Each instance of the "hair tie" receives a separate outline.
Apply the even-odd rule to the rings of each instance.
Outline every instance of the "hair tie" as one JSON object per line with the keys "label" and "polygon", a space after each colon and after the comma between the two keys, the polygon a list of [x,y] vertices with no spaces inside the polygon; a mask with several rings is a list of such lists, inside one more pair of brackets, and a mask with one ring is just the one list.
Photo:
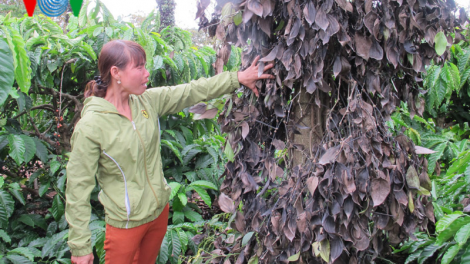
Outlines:
{"label": "hair tie", "polygon": [[95,76],[94,79],[97,85],[102,85],[103,83],[101,79],[101,76]]}

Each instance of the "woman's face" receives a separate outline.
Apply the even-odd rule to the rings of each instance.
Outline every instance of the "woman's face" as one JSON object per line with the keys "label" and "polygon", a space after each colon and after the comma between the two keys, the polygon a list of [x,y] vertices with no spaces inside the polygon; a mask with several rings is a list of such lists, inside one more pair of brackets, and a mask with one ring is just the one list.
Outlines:
{"label": "woman's face", "polygon": [[127,66],[124,70],[121,70],[120,75],[119,73],[121,84],[119,85],[124,91],[129,94],[141,95],[146,90],[149,76],[149,72],[145,69],[145,62],[139,65],[135,65],[135,64],[131,62]]}

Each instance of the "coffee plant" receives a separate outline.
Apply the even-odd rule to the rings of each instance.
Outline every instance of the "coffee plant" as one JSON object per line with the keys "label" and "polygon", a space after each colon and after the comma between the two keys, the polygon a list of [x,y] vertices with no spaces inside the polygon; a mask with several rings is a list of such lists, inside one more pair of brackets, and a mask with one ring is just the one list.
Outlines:
{"label": "coffee plant", "polygon": [[[67,243],[68,225],[64,215],[66,173],[65,169],[70,151],[70,138],[83,106],[83,92],[85,84],[98,74],[97,57],[103,45],[111,39],[123,39],[136,41],[144,47],[147,57],[147,68],[151,74],[150,83],[152,87],[185,83],[191,80],[214,75],[212,64],[216,61],[215,51],[207,47],[197,48],[191,44],[191,35],[186,31],[176,28],[165,28],[160,31],[159,14],[152,12],[139,26],[115,19],[103,3],[97,1],[84,1],[79,17],[75,17],[70,14],[64,31],[56,22],[41,15],[30,17],[13,17],[10,12],[4,16],[0,15],[0,179],[0,263],[70,263],[70,255]],[[171,246],[162,248],[162,255],[170,251],[176,255],[162,262],[178,263],[178,256],[190,252],[197,252],[197,245],[190,240],[218,210],[210,207],[217,196],[225,159],[220,150],[220,145],[225,143],[216,122],[186,111],[162,118],[162,148],[165,172],[168,182],[181,186],[171,201],[172,207],[169,230],[165,239]],[[96,186],[91,196],[92,216],[90,224],[95,255],[103,264],[105,254],[103,247],[105,236],[104,211],[97,198],[100,187]],[[234,47],[231,61],[225,70],[238,70],[241,51]],[[223,107],[223,99],[207,102],[208,108]],[[175,170],[181,174],[171,174]]]}

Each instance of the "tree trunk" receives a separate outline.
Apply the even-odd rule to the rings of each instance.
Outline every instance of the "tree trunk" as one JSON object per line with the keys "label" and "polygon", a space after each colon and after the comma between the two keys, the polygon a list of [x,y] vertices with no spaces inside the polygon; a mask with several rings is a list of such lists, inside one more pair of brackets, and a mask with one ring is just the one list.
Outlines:
{"label": "tree trunk", "polygon": [[295,124],[299,124],[296,129],[300,134],[292,134],[290,140],[295,146],[292,150],[292,168],[298,165],[304,163],[306,159],[315,159],[316,153],[316,146],[321,143],[324,133],[325,122],[324,113],[325,113],[324,104],[321,93],[317,90],[313,95],[306,92],[305,88],[301,88],[300,94],[295,100],[296,103],[293,106],[293,113],[295,117]]}
{"label": "tree trunk", "polygon": [[174,26],[175,24],[175,8],[176,4],[174,0],[156,0],[157,3],[159,7],[160,14],[161,20],[160,18],[161,25],[161,29],[165,28],[169,26]]}

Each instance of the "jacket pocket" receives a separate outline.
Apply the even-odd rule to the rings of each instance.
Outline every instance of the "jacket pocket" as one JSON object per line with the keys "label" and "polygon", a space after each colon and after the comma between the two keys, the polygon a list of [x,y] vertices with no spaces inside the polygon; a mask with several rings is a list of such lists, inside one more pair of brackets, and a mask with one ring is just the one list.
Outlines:
{"label": "jacket pocket", "polygon": [[144,186],[140,186],[134,182],[130,181],[132,182],[128,182],[129,194],[128,192],[130,203],[130,209],[132,213],[130,216],[130,220],[134,221],[138,220],[144,215],[148,205],[145,203],[149,202],[143,197],[144,195]]}
{"label": "jacket pocket", "polygon": [[131,209],[129,196],[129,192],[128,185],[124,172],[121,167],[116,160],[103,150],[103,154],[112,160],[118,168],[122,176],[124,183],[124,197],[123,202],[125,206],[126,210],[127,218],[126,229],[129,222],[129,220],[131,213]]}

